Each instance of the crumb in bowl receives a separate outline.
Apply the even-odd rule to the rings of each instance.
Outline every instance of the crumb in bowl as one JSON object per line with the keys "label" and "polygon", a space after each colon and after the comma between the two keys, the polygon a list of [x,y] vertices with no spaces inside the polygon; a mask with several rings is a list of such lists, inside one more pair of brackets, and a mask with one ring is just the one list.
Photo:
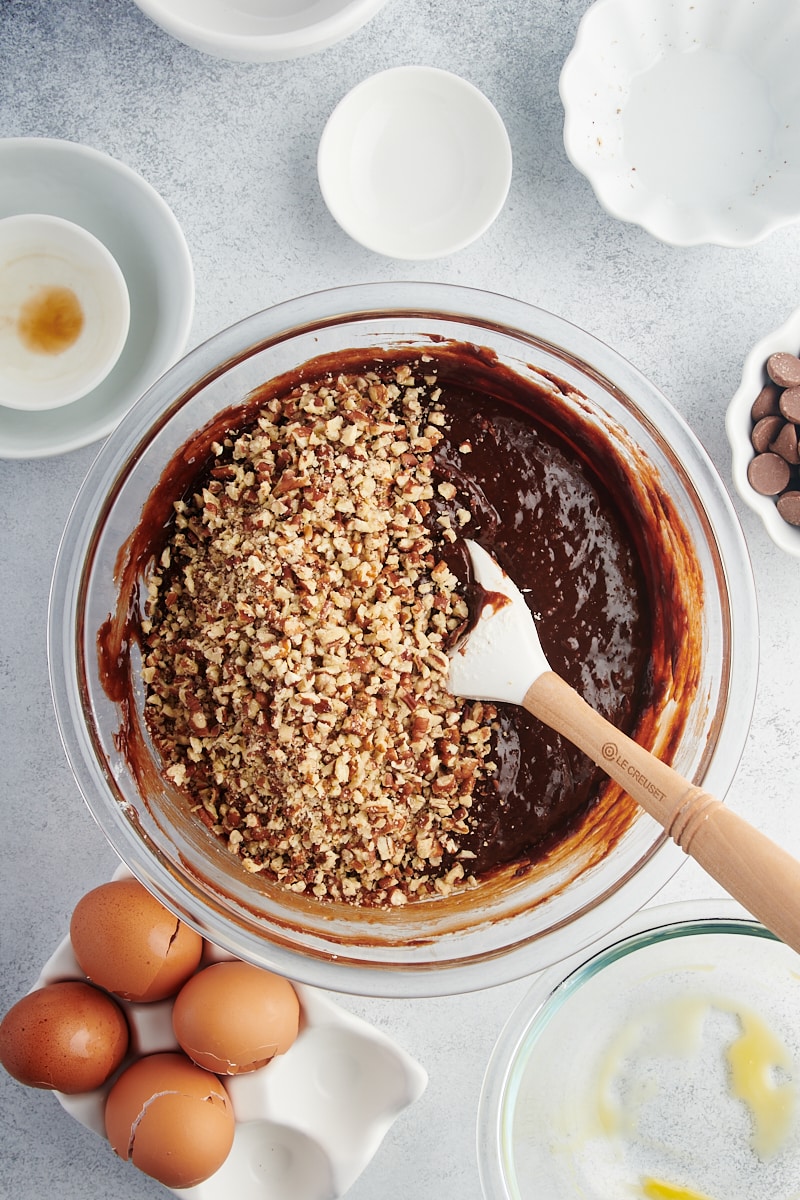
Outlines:
{"label": "crumb in bowl", "polygon": [[[317,381],[270,400],[253,427],[212,446],[213,462],[202,490],[177,503],[173,535],[149,584],[144,649],[148,723],[171,779],[193,796],[200,819],[222,837],[251,873],[267,869],[286,887],[321,897],[402,904],[412,895],[446,894],[456,881],[469,879],[471,853],[458,847],[476,780],[497,770],[489,758],[494,706],[457,700],[447,689],[447,646],[469,617],[462,589],[441,552],[455,538],[448,516],[427,527],[434,487],[431,453],[444,434],[435,378],[418,379],[404,363],[387,383],[375,374]],[[439,492],[452,499],[455,486],[439,482]],[[446,853],[453,859],[444,875],[437,872]]]}

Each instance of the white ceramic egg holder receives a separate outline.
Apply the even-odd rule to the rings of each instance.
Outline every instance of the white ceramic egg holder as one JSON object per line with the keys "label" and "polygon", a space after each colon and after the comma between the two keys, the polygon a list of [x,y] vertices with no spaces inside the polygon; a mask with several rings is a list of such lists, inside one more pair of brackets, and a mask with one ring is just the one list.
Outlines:
{"label": "white ceramic egg holder", "polygon": [[[211,1178],[196,1186],[175,1191],[175,1195],[201,1200],[327,1200],[343,1195],[367,1165],[396,1117],[422,1094],[428,1081],[425,1070],[383,1033],[345,1011],[313,988],[295,984],[301,1007],[300,1033],[289,1051],[254,1072],[222,1079],[233,1105],[236,1123],[233,1147],[225,1163]],[[179,1049],[172,1027],[172,1000],[146,1004],[118,1001],[127,1017],[131,1033],[131,1049],[123,1067],[138,1056]],[[88,1094],[55,1094],[64,1108],[80,1123],[104,1137],[104,1104],[115,1076],[106,1085]],[[67,979],[85,979],[67,936],[44,966],[35,987]],[[201,966],[230,957],[206,942]]]}

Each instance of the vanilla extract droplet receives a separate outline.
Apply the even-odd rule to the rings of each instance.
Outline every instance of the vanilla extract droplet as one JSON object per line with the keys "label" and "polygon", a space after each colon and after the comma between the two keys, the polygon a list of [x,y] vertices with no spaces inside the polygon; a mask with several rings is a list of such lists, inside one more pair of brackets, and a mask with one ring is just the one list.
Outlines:
{"label": "vanilla extract droplet", "polygon": [[17,333],[20,340],[29,352],[38,354],[59,355],[69,349],[80,337],[84,324],[84,315],[79,299],[72,289],[62,286],[42,287],[22,305],[17,322]]}

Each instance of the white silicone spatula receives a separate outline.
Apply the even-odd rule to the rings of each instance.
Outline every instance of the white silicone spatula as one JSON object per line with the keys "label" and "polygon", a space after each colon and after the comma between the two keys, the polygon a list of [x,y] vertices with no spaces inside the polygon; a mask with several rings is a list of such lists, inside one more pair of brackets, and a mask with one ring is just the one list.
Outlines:
{"label": "white silicone spatula", "polygon": [[646,811],[661,824],[678,845],[693,858],[756,918],[800,953],[800,863],[708,793],[697,787],[620,731],[586,703],[572,687],[552,671],[542,649],[533,618],[519,589],[491,556],[475,542],[467,541],[476,579],[486,594],[475,627],[450,656],[449,687],[456,696],[515,703],[567,738],[618,783]]}

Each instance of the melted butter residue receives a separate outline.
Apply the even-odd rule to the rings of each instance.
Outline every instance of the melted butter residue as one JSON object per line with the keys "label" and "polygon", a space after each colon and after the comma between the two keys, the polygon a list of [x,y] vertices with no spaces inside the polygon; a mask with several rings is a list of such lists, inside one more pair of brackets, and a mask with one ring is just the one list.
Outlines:
{"label": "melted butter residue", "polygon": [[695,1191],[672,1185],[650,1177],[646,1177],[641,1180],[642,1194],[648,1200],[711,1200],[708,1196]]}
{"label": "melted butter residue", "polygon": [[[615,1083],[621,1063],[648,1037],[648,1030],[652,1015],[646,1015],[641,1019],[623,1027],[610,1046],[601,1065],[598,1077],[597,1114],[602,1132],[608,1136],[629,1136],[635,1133],[638,1105],[623,1106],[616,1094]],[[709,1008],[708,1002],[694,997],[687,997],[671,1002],[658,1012],[658,1030],[657,1043],[652,1046],[653,1053],[664,1053],[679,1057],[688,1057],[697,1051],[702,1034],[702,1025]],[[638,1097],[640,1102],[646,1101],[648,1095],[643,1090]]]}
{"label": "melted butter residue", "polygon": [[[774,1155],[789,1133],[796,1102],[796,1086],[786,1075],[791,1072],[792,1064],[786,1048],[755,1013],[737,1008],[735,1012],[742,1026],[741,1036],[729,1046],[726,1057],[730,1068],[732,1094],[746,1104],[753,1120],[752,1149],[761,1159],[768,1159]],[[779,1082],[782,1072],[785,1078]]]}
{"label": "melted butter residue", "polygon": [[[654,1062],[660,1057],[686,1059],[717,1054],[731,1100],[745,1104],[751,1125],[749,1148],[763,1164],[774,1157],[791,1136],[797,1107],[796,1069],[788,1050],[757,1013],[734,1001],[709,995],[685,997],[655,1006],[621,1028],[607,1049],[595,1078],[594,1117],[600,1135],[613,1141],[639,1145],[647,1162],[650,1132],[644,1136],[640,1127],[644,1112],[666,1084],[660,1071],[631,1072],[632,1064]],[[706,1194],[648,1175],[640,1177],[638,1185],[645,1200],[712,1200]],[[719,1015],[724,1014],[731,1024],[720,1024]],[[618,1085],[624,1073],[626,1087]]]}

